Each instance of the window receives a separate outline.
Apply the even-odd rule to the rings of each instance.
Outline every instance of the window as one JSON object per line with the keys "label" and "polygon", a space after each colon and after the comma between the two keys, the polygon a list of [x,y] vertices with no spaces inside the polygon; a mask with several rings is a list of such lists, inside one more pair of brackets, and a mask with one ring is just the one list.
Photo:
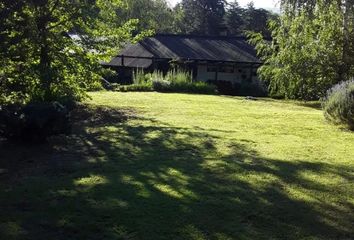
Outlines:
{"label": "window", "polygon": [[208,65],[207,68],[207,72],[215,72],[217,71],[221,73],[234,73],[235,71],[233,66],[222,65],[218,66],[214,65]]}
{"label": "window", "polygon": [[220,72],[227,73],[234,73],[234,67],[232,66],[220,66]]}

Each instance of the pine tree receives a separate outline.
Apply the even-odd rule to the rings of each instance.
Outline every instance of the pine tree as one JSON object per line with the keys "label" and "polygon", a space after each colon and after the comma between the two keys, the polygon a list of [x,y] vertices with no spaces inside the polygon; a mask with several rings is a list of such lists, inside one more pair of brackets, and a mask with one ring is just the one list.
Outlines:
{"label": "pine tree", "polygon": [[218,35],[220,31],[224,26],[225,4],[225,0],[182,0],[182,5],[184,12],[184,19],[187,33],[201,34],[214,35]]}

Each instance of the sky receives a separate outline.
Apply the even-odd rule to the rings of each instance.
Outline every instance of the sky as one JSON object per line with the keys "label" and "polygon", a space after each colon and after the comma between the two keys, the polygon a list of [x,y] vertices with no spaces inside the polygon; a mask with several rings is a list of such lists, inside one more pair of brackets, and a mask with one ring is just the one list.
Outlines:
{"label": "sky", "polygon": [[[279,7],[279,4],[277,4],[278,0],[253,0],[254,4],[256,8],[262,8],[274,10]],[[246,6],[251,0],[238,0],[238,1],[241,6]],[[166,0],[173,6],[177,3],[181,1],[179,0]],[[230,0],[228,1],[233,1],[231,0]]]}

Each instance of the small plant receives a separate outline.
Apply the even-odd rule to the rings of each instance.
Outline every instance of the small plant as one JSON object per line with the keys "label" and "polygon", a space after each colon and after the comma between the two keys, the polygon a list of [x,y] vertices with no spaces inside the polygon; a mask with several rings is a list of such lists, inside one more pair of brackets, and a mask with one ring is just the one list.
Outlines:
{"label": "small plant", "polygon": [[150,81],[151,83],[155,81],[155,82],[158,81],[162,81],[164,80],[164,76],[162,72],[160,71],[154,71],[154,72],[146,74],[145,77],[149,83]]}
{"label": "small plant", "polygon": [[175,69],[170,71],[166,74],[165,80],[166,80],[172,83],[192,83],[193,81],[193,80],[192,76],[190,72],[187,72],[179,69]]}
{"label": "small plant", "polygon": [[341,124],[347,126],[349,129],[354,130],[354,79],[349,81],[340,83],[336,85],[331,89],[327,93],[327,95],[323,102],[324,113],[326,118],[330,121],[336,124]]}
{"label": "small plant", "polygon": [[133,72],[133,83],[138,85],[139,84],[143,84],[147,82],[148,82],[148,80],[145,75],[144,70],[140,69],[137,69],[137,70]]}

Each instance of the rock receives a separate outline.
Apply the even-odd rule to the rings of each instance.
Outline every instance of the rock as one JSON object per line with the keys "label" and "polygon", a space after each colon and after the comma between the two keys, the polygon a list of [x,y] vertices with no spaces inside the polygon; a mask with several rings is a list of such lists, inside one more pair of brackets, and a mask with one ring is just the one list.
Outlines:
{"label": "rock", "polygon": [[256,97],[248,96],[244,98],[246,99],[244,100],[257,101],[258,99]]}

